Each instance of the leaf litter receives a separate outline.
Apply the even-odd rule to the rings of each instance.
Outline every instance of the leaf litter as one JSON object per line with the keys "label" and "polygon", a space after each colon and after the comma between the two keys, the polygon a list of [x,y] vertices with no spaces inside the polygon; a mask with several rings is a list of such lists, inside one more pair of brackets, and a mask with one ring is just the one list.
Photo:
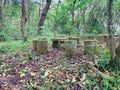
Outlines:
{"label": "leaf litter", "polygon": [[[46,54],[40,55],[38,55],[35,51],[30,48],[28,50],[18,53],[17,53],[14,55],[10,55],[6,56],[5,54],[1,54],[0,57],[0,90],[30,90],[30,88],[37,90],[42,90],[43,85],[45,87],[49,90],[52,88],[56,88],[54,86],[58,87],[59,84],[61,89],[65,90],[69,89],[68,90],[73,88],[75,90],[85,90],[87,86],[86,85],[87,81],[91,79],[88,78],[91,76],[97,76],[97,73],[88,67],[87,64],[89,63],[94,65],[94,58],[91,56],[87,56],[83,55],[83,51],[81,47],[78,47],[78,50],[79,54],[75,57],[70,58],[66,57],[64,51],[60,49],[54,49],[50,47],[49,46],[49,50]],[[99,83],[100,81],[97,77],[95,81]],[[45,86],[44,85],[46,84],[49,83],[49,85]],[[92,88],[94,89],[92,90],[98,90],[96,89]],[[94,87],[96,86],[94,85],[93,85]],[[45,89],[43,89],[43,90],[47,90]]]}

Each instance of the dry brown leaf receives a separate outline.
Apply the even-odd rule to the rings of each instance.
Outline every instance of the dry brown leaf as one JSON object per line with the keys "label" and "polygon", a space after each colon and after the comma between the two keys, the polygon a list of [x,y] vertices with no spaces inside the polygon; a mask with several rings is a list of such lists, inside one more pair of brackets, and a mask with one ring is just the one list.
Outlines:
{"label": "dry brown leaf", "polygon": [[49,77],[48,75],[49,79],[54,78],[54,75],[49,75]]}
{"label": "dry brown leaf", "polygon": [[93,74],[94,73],[93,70],[89,69],[91,70],[88,70],[90,74]]}
{"label": "dry brown leaf", "polygon": [[64,75],[64,72],[60,71],[59,71],[56,73],[60,76]]}
{"label": "dry brown leaf", "polygon": [[31,74],[30,72],[31,76],[36,76],[38,74],[35,72],[31,72]]}

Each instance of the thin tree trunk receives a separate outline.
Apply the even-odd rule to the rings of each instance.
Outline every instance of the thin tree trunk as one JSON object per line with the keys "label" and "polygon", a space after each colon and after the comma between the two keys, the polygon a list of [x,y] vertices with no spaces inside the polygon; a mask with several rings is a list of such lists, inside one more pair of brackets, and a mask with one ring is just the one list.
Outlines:
{"label": "thin tree trunk", "polygon": [[0,32],[2,29],[2,0],[0,0]]}
{"label": "thin tree trunk", "polygon": [[22,35],[25,41],[27,41],[27,39],[26,34],[24,30],[25,20],[25,9],[24,0],[22,0],[21,4],[22,6],[22,11],[21,24],[21,29]]}
{"label": "thin tree trunk", "polygon": [[27,0],[27,8],[26,6],[27,13],[26,18],[28,22],[29,25],[30,23],[30,9],[31,5],[30,7],[31,0]]}
{"label": "thin tree trunk", "polygon": [[74,15],[75,17],[74,9],[76,2],[76,0],[74,0],[73,3],[72,12],[71,10],[72,17],[71,26],[73,26],[74,22]]}
{"label": "thin tree trunk", "polygon": [[57,5],[56,14],[53,27],[54,37],[55,37],[56,25],[56,21],[58,13],[59,3],[60,5],[60,0],[59,0]]}
{"label": "thin tree trunk", "polygon": [[111,57],[111,61],[113,59],[114,53],[114,41],[113,43],[114,40],[113,35],[114,33],[112,29],[113,27],[112,19],[113,21],[112,16],[112,12],[113,0],[108,0],[108,11],[107,9],[108,13],[108,25],[107,29],[108,27],[109,40],[109,46]]}
{"label": "thin tree trunk", "polygon": [[40,15],[43,8],[43,0],[39,0],[39,11],[38,16],[38,20],[40,20]]}
{"label": "thin tree trunk", "polygon": [[85,20],[85,14],[86,12],[84,8],[81,12],[82,12],[82,23],[83,27],[80,33],[81,33],[81,36],[84,35],[87,28],[86,25],[87,27]]}
{"label": "thin tree trunk", "polygon": [[96,0],[92,3],[94,4],[92,4],[87,8],[91,9],[89,10],[89,14],[88,18],[89,16],[88,23],[87,29],[90,30],[91,25],[90,27],[90,25],[93,20],[93,14],[95,9],[99,3],[101,1],[97,0]]}
{"label": "thin tree trunk", "polygon": [[0,0],[0,41],[5,41],[6,39],[5,34],[4,36],[5,31],[3,29],[3,14],[2,13],[3,5],[2,1],[4,0]]}
{"label": "thin tree trunk", "polygon": [[[3,2],[4,6],[6,4],[6,0],[4,0]],[[1,1],[2,1],[3,0],[1,0]]]}
{"label": "thin tree trunk", "polygon": [[71,26],[70,34],[68,35],[71,35],[74,23],[74,15],[75,17],[74,9],[76,2],[76,0],[74,0],[73,3],[72,9],[71,12],[72,15]]}
{"label": "thin tree trunk", "polygon": [[101,9],[102,10],[99,10],[101,11],[96,14],[94,14],[94,16],[98,22],[100,26],[101,30],[101,33],[104,33],[105,28],[104,24],[104,20],[103,19],[105,11],[104,12],[105,7],[103,5]]}
{"label": "thin tree trunk", "polygon": [[118,68],[120,71],[120,37],[119,35],[118,44],[116,48],[115,49],[115,53],[116,55],[115,56],[117,57],[115,58],[118,64]]}
{"label": "thin tree trunk", "polygon": [[76,23],[77,32],[77,36],[81,35],[80,34],[80,26],[81,28],[80,24],[81,26],[81,21],[79,17],[81,13],[82,10],[80,9],[78,9],[75,19]]}
{"label": "thin tree trunk", "polygon": [[42,11],[40,19],[38,25],[38,34],[41,34],[42,28],[42,27],[44,24],[45,19],[50,6],[51,2],[51,0],[46,0],[46,4]]}
{"label": "thin tree trunk", "polygon": [[41,10],[41,2],[42,4],[41,0],[39,0],[40,3],[38,3],[39,5],[38,17],[38,21],[40,18],[40,14]]}

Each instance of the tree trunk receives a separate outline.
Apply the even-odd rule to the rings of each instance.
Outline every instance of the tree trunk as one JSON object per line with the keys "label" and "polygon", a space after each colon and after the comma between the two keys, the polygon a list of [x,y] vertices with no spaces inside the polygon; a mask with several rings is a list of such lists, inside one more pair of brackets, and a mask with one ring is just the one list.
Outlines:
{"label": "tree trunk", "polygon": [[4,0],[0,0],[0,41],[5,41],[6,39],[6,37],[4,35],[4,30],[2,30],[3,28],[3,16],[2,18],[3,14],[2,16],[2,8],[3,8],[2,4],[3,6],[2,1]]}
{"label": "tree trunk", "polygon": [[116,58],[116,62],[117,60],[119,71],[120,69],[120,38],[119,36],[118,44],[115,50]]}
{"label": "tree trunk", "polygon": [[25,19],[25,24],[27,20],[28,24],[30,24],[30,9],[31,5],[29,4],[31,4],[31,0],[26,0],[26,6],[27,4],[26,8],[26,12]]}
{"label": "tree trunk", "polygon": [[21,4],[22,6],[22,11],[21,24],[21,29],[22,35],[25,41],[27,41],[27,39],[26,34],[24,30],[25,20],[25,9],[24,0],[22,0]]}
{"label": "tree trunk", "polygon": [[108,25],[107,29],[108,27],[109,40],[109,47],[111,56],[111,60],[113,59],[114,53],[114,49],[115,51],[114,46],[114,41],[113,43],[114,39],[113,35],[114,33],[112,29],[113,24],[112,21],[112,12],[113,0],[108,0],[108,11],[107,9],[108,13]]}
{"label": "tree trunk", "polygon": [[82,26],[83,24],[82,29],[80,33],[82,37],[83,34],[84,35],[87,28],[86,25],[87,27],[85,20],[85,14],[86,10],[84,9],[81,11],[82,15]]}
{"label": "tree trunk", "polygon": [[40,20],[40,15],[43,8],[43,5],[44,1],[43,0],[39,0],[39,4],[38,2],[39,6],[39,11],[38,16],[38,20]]}
{"label": "tree trunk", "polygon": [[46,0],[46,4],[42,11],[40,19],[38,25],[38,34],[41,34],[42,28],[42,27],[44,24],[45,19],[50,6],[51,2],[51,0]]}
{"label": "tree trunk", "polygon": [[[3,2],[4,6],[5,5],[7,1],[5,0]],[[2,1],[3,0],[1,0],[1,1]]]}
{"label": "tree trunk", "polygon": [[56,21],[58,13],[59,3],[60,5],[60,0],[59,0],[57,6],[56,13],[53,26],[54,38],[56,35],[55,36],[56,29]]}
{"label": "tree trunk", "polygon": [[2,0],[0,0],[0,32],[2,29]]}
{"label": "tree trunk", "polygon": [[98,0],[96,0],[92,3],[94,4],[92,4],[87,8],[91,9],[89,10],[89,14],[88,18],[89,16],[88,20],[87,24],[88,22],[87,26],[87,29],[91,31],[91,27],[94,27],[90,25],[94,22],[94,18],[93,17],[95,8],[96,8],[100,1]]}
{"label": "tree trunk", "polygon": [[71,11],[72,18],[71,23],[71,28],[69,36],[70,35],[71,35],[74,23],[74,15],[75,17],[74,9],[76,2],[76,0],[74,0],[73,3],[73,5]]}

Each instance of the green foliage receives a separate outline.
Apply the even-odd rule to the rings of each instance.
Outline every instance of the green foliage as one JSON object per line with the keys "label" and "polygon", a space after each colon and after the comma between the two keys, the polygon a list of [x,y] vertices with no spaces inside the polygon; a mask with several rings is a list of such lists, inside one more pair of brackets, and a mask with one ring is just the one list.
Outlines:
{"label": "green foliage", "polygon": [[77,0],[77,2],[75,6],[76,10],[78,8],[86,8],[88,4],[92,2],[94,0]]}
{"label": "green foliage", "polygon": [[4,46],[0,47],[0,53],[6,53],[11,49],[7,46]]}
{"label": "green foliage", "polygon": [[55,83],[55,86],[56,90],[60,90],[61,86],[59,85],[61,84]]}
{"label": "green foliage", "polygon": [[55,84],[51,86],[49,82],[45,83],[45,84],[41,86],[41,90],[46,90],[51,88],[53,90],[53,89],[58,90],[60,90],[61,86],[60,84],[56,83]]}
{"label": "green foliage", "polygon": [[105,49],[104,53],[101,57],[99,61],[97,63],[98,66],[101,71],[105,71],[107,69],[108,70],[109,69],[110,59],[110,53],[108,49]]}
{"label": "green foliage", "polygon": [[98,89],[103,90],[119,90],[120,88],[120,84],[119,86],[120,82],[120,80],[119,82],[120,78],[118,74],[117,76],[111,75],[114,76],[115,80],[112,81],[108,79],[104,78],[103,77],[99,75],[95,76],[90,74],[87,74],[86,79],[83,83],[85,85],[85,89],[87,90],[91,90],[95,89],[100,90]]}
{"label": "green foliage", "polygon": [[6,42],[2,42],[0,45],[0,53],[13,54],[20,50],[25,50],[31,43],[31,41],[26,42],[20,41],[8,41]]}
{"label": "green foliage", "polygon": [[[102,24],[105,26],[107,22],[106,20],[107,6],[107,1],[103,0],[100,1],[100,2],[95,8],[91,15],[89,15],[89,6],[93,4],[94,2],[94,0],[76,0],[75,7],[74,6],[75,18],[74,24],[71,28],[71,17],[72,19],[71,11],[73,7],[73,0],[63,0],[65,1],[60,3],[58,9],[58,13],[56,17],[57,3],[52,3],[52,4],[47,16],[44,26],[45,26],[47,33],[48,31],[53,32],[54,30],[52,29],[55,29],[57,33],[67,33],[71,30],[73,34],[80,34],[80,31],[82,31],[85,33],[96,33],[107,32],[106,28],[102,27],[101,23]],[[14,0],[13,3],[6,3],[3,8],[3,12],[4,26],[4,32],[2,33],[6,34],[7,39],[13,39],[17,40],[22,39],[21,30],[20,32],[21,8],[21,4],[16,2],[16,0]],[[31,2],[30,5],[30,23],[27,22],[25,26],[25,32],[27,33],[27,37],[29,38],[31,37],[35,37],[37,32],[39,16],[38,15],[39,12],[38,11],[39,5],[36,3]],[[113,12],[115,16],[119,10],[119,0],[115,0],[114,3],[113,11],[116,11],[116,13]],[[55,21],[56,23],[55,28],[52,27],[54,23]],[[119,22],[119,19],[115,19],[116,22]],[[25,13],[28,14],[28,12]],[[119,16],[118,14],[117,18]],[[100,17],[100,21],[99,19]],[[56,18],[56,21],[55,20]]]}
{"label": "green foliage", "polygon": [[21,9],[20,5],[17,3],[13,3],[11,4],[5,4],[3,11],[4,16],[12,18],[13,17],[19,18],[17,17],[20,15]]}
{"label": "green foliage", "polygon": [[120,77],[118,76],[115,78],[119,80],[117,80],[111,81],[107,79],[103,79],[102,81],[104,90],[119,90],[120,88],[120,84],[119,86],[120,82],[119,79],[120,81]]}
{"label": "green foliage", "polygon": [[[79,28],[80,30],[79,26],[79,22],[83,23],[82,22],[82,17],[83,19],[82,14],[78,15],[78,17],[75,17],[75,21],[73,22],[75,22],[72,28],[71,27],[71,20],[72,22],[71,17],[72,19],[71,11],[73,7],[73,0],[64,0],[64,3],[60,3],[57,16],[56,19],[56,24],[57,31],[61,33],[65,33],[71,31],[77,33],[78,33]],[[86,0],[88,1],[82,0],[76,0],[76,3],[74,9],[76,10],[73,12],[77,12],[76,15],[83,12],[81,12],[81,11],[86,9],[89,3],[90,3],[94,0]],[[52,9],[48,12],[51,13],[49,15],[51,16],[49,16],[52,21],[54,22],[54,20],[56,13],[56,7]],[[76,28],[76,22],[78,22],[78,26]],[[61,27],[60,29],[60,31],[57,27]]]}
{"label": "green foliage", "polygon": [[[21,28],[20,24],[21,22],[21,7],[19,3],[13,3],[11,4],[7,3],[4,5],[3,12],[3,22],[4,20],[3,33],[5,34],[5,38],[8,40],[14,39],[12,40],[18,40],[22,39]],[[38,17],[35,16],[38,15],[38,12],[36,8],[38,7],[38,5],[34,3],[31,3],[30,14],[30,23],[27,22],[25,26],[25,31],[26,33],[28,38],[31,37],[35,37],[37,32],[38,22]],[[28,13],[29,12],[26,12],[26,16]]]}
{"label": "green foliage", "polygon": [[3,31],[1,32],[0,33],[0,41],[6,41],[6,35]]}
{"label": "green foliage", "polygon": [[41,90],[45,90],[50,88],[50,83],[48,82],[49,83],[45,83],[45,84],[41,86]]}
{"label": "green foliage", "polygon": [[33,90],[33,87],[30,82],[26,82],[27,89],[32,90]]}

